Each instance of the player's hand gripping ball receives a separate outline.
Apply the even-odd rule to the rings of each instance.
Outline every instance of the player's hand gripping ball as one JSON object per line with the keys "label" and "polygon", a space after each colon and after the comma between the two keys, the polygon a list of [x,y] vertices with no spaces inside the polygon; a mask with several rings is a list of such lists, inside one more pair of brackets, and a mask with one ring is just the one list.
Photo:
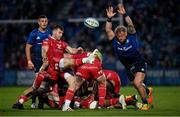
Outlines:
{"label": "player's hand gripping ball", "polygon": [[84,25],[89,28],[93,29],[99,27],[99,21],[97,19],[89,17],[88,19],[87,17],[84,21]]}

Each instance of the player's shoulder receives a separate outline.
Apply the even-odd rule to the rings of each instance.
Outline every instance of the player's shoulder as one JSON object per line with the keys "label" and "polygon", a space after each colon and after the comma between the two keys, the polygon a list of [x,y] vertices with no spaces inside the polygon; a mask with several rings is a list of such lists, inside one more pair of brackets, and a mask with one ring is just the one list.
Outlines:
{"label": "player's shoulder", "polygon": [[36,29],[33,29],[30,33],[31,36],[37,35],[38,31],[38,28],[34,28]]}
{"label": "player's shoulder", "polygon": [[48,26],[46,29],[46,32],[52,32],[52,31]]}

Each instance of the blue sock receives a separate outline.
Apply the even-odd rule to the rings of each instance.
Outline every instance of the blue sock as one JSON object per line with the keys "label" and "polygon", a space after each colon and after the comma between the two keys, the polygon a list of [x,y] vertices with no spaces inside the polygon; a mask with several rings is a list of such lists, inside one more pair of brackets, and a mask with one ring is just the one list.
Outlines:
{"label": "blue sock", "polygon": [[142,99],[142,103],[144,104],[148,104],[147,99]]}

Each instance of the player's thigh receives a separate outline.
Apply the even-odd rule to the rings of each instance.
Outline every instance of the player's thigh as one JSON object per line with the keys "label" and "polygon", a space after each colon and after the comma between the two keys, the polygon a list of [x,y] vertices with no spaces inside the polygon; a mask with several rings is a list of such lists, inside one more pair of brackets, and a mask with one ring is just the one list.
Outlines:
{"label": "player's thigh", "polygon": [[69,85],[74,85],[75,83],[76,77],[72,75],[68,72],[62,72],[60,73],[61,77],[62,77],[66,80]]}
{"label": "player's thigh", "polygon": [[88,64],[84,64],[86,65],[83,65],[79,67],[78,68],[76,72],[76,76],[81,77],[79,78],[85,79],[85,80],[89,78],[90,70],[90,65]]}

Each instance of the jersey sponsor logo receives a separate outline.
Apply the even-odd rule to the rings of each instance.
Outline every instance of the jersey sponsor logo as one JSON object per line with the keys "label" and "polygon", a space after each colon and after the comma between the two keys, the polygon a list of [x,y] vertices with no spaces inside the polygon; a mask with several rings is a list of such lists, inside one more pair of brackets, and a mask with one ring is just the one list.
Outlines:
{"label": "jersey sponsor logo", "polygon": [[132,48],[132,45],[131,45],[127,47],[121,47],[123,48],[119,47],[118,46],[118,50],[125,51],[127,51]]}
{"label": "jersey sponsor logo", "polygon": [[[116,42],[120,45],[123,45],[118,41]],[[128,40],[127,38],[126,43],[129,43],[129,39]]]}
{"label": "jersey sponsor logo", "polygon": [[141,68],[141,71],[145,71],[145,69],[143,68]]}
{"label": "jersey sponsor logo", "polygon": [[41,38],[39,36],[35,39],[39,40]]}
{"label": "jersey sponsor logo", "polygon": [[62,45],[61,44],[57,44],[57,48],[60,49],[61,49]]}
{"label": "jersey sponsor logo", "polygon": [[37,43],[38,45],[42,45],[42,43]]}

